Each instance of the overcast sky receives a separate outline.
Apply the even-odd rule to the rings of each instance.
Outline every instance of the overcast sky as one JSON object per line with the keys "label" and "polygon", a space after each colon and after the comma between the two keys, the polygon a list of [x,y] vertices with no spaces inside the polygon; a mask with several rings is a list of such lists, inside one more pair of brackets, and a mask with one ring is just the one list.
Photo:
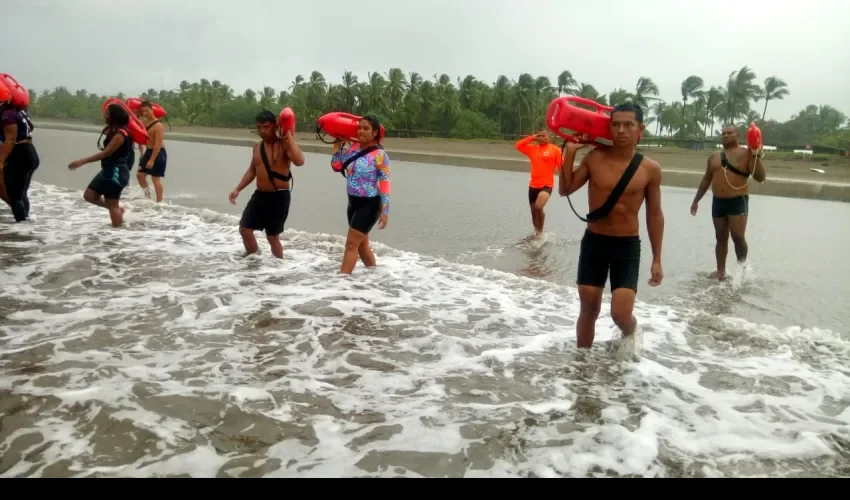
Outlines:
{"label": "overcast sky", "polygon": [[363,77],[369,71],[385,72],[393,66],[428,77],[445,72],[454,79],[470,74],[491,83],[502,73],[515,80],[523,72],[555,78],[563,70],[569,70],[579,82],[589,82],[604,94],[618,87],[633,89],[638,76],[650,76],[659,86],[663,100],[680,100],[680,81],[692,74],[700,75],[708,86],[724,84],[730,72],[748,64],[761,82],[768,76],[779,76],[788,83],[791,95],[769,106],[768,117],[784,120],[809,104],[830,104],[850,115],[850,3],[836,0],[808,0],[804,2],[752,0],[585,0],[319,0],[141,0],[136,3],[107,0],[0,0],[4,21],[0,30],[0,71],[12,73],[24,86],[40,90],[61,85],[95,92],[136,94],[148,88],[176,88],[181,80],[218,79],[239,91],[268,85],[278,90],[289,87],[296,75],[318,70],[331,82],[338,82],[346,69]]}

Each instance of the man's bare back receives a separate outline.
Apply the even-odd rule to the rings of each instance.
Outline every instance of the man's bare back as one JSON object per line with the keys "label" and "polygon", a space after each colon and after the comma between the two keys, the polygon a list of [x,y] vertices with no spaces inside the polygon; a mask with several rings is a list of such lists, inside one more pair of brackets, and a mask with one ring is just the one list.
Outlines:
{"label": "man's bare back", "polygon": [[[637,236],[639,232],[638,214],[646,196],[647,187],[656,177],[660,177],[660,165],[650,158],[644,157],[640,165],[621,196],[607,217],[600,221],[588,222],[588,229],[598,234],[613,236]],[[588,194],[590,211],[603,205],[627,169],[632,158],[618,158],[613,156],[610,149],[599,148],[589,152],[586,158],[588,177]]]}
{"label": "man's bare back", "polygon": [[262,159],[260,148],[265,148],[266,157],[272,171],[285,177],[290,177],[290,160],[280,140],[270,144],[261,141],[254,146],[252,161],[252,166],[256,173],[257,190],[264,192],[272,192],[284,189],[289,189],[291,183],[278,178],[271,180]]}

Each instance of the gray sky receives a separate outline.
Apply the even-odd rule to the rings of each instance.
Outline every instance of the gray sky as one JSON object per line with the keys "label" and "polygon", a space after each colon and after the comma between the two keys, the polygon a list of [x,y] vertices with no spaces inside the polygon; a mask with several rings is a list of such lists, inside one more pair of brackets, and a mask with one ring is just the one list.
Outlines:
{"label": "gray sky", "polygon": [[435,73],[446,73],[454,79],[470,74],[491,83],[502,73],[515,80],[521,72],[548,76],[554,81],[561,70],[569,70],[579,82],[588,82],[605,94],[617,87],[633,88],[638,77],[649,76],[660,86],[661,97],[668,101],[681,99],[678,86],[690,74],[702,76],[707,86],[724,84],[731,71],[749,64],[761,82],[770,75],[784,78],[792,95],[770,105],[767,116],[783,120],[809,104],[830,104],[850,115],[850,3],[833,0],[808,0],[803,3],[778,0],[695,1],[681,0],[528,0],[322,0],[318,2],[286,0],[141,0],[137,3],[108,0],[1,0],[4,21],[0,30],[0,43],[15,50],[3,50],[0,70],[12,74],[25,86],[39,90],[60,85],[102,93],[138,93],[148,88],[176,88],[181,80],[218,79],[233,86],[236,91],[268,85],[278,90],[288,88],[296,75],[318,70],[331,82],[338,82],[344,69],[364,77],[367,71],[387,71],[391,66],[429,78]]}

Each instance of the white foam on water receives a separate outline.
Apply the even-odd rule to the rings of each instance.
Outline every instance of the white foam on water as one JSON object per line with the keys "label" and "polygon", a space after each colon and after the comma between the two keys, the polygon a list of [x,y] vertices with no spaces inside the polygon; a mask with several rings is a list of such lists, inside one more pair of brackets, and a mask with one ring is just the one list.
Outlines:
{"label": "white foam on water", "polygon": [[265,247],[262,255],[243,258],[236,217],[205,210],[130,199],[127,228],[111,229],[106,211],[83,203],[79,192],[35,183],[31,197],[36,222],[15,225],[0,217],[0,309],[6,316],[0,327],[0,410],[6,414],[0,433],[0,454],[5,455],[2,476],[88,475],[145,477],[170,475],[349,476],[571,476],[604,475],[676,476],[847,475],[850,434],[850,340],[828,330],[775,327],[638,302],[634,311],[641,327],[635,341],[620,341],[605,304],[597,325],[597,344],[590,353],[575,350],[576,289],[375,245],[379,267],[339,276],[343,237],[286,230],[284,261],[273,259]]}

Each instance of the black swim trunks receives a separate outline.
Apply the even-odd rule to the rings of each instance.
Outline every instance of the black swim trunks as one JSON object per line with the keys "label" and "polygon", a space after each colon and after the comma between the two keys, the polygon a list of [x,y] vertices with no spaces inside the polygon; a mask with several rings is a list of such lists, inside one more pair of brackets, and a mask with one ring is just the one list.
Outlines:
{"label": "black swim trunks", "polygon": [[145,168],[153,153],[153,149],[148,148],[142,156],[139,163],[139,172],[154,177],[165,177],[166,166],[167,162],[167,154],[165,148],[161,148],[153,164],[152,168],[149,169]]}
{"label": "black swim trunks", "polygon": [[529,187],[528,194],[529,204],[535,204],[537,199],[540,192],[546,192],[551,195],[552,191],[552,187],[546,186],[540,188],[535,188]]}
{"label": "black swim trunks", "polygon": [[731,198],[721,198],[713,197],[712,204],[712,218],[725,218],[729,216],[748,216],[748,207],[749,195],[743,195]]}
{"label": "black swim trunks", "polygon": [[104,167],[92,180],[87,188],[102,196],[108,200],[119,200],[123,189],[127,187],[130,175],[129,170],[126,166],[120,165],[121,166]]}
{"label": "black swim trunks", "polygon": [[641,245],[639,236],[630,236],[622,237],[602,235],[586,230],[581,244],[578,268],[578,275],[577,284],[604,288],[610,271],[610,282],[612,291],[621,288],[628,288],[637,291],[640,265]]}
{"label": "black swim trunks", "polygon": [[267,236],[277,236],[283,233],[291,202],[291,194],[289,190],[279,190],[272,192],[266,192],[256,190],[243,211],[239,226],[254,230],[264,230]]}
{"label": "black swim trunks", "polygon": [[348,197],[347,218],[350,228],[365,234],[369,233],[377,222],[381,214],[381,200],[380,196],[370,197],[360,197],[349,195]]}

